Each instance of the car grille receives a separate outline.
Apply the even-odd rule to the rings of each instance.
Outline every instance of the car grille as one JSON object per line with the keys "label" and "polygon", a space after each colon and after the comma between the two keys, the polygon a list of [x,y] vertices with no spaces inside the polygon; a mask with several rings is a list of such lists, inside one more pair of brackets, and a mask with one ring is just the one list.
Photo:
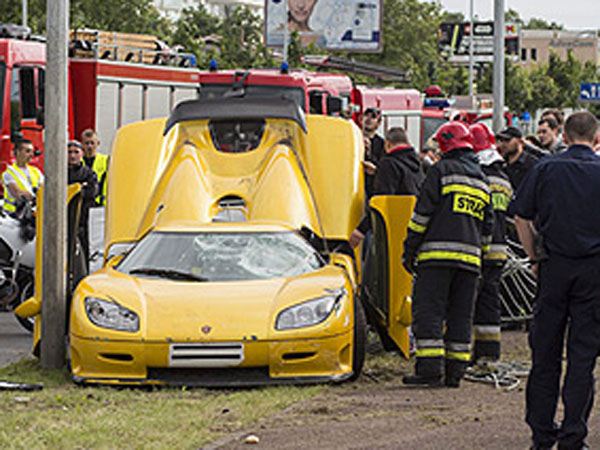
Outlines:
{"label": "car grille", "polygon": [[238,365],[244,361],[244,349],[242,343],[174,343],[170,345],[169,360],[169,367],[192,368],[207,368],[230,367]]}

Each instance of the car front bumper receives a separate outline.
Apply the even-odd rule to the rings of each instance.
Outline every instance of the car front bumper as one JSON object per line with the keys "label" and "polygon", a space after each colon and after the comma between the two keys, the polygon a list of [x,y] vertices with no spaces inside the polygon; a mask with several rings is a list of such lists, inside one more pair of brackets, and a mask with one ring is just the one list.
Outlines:
{"label": "car front bumper", "polygon": [[[344,380],[352,376],[352,351],[353,333],[351,329],[344,333],[324,338],[271,341],[249,340],[237,342],[143,342],[99,340],[70,335],[71,368],[74,382],[87,384],[221,386],[245,386],[288,383],[314,383]],[[224,348],[233,350],[237,355],[225,354],[220,350]]]}

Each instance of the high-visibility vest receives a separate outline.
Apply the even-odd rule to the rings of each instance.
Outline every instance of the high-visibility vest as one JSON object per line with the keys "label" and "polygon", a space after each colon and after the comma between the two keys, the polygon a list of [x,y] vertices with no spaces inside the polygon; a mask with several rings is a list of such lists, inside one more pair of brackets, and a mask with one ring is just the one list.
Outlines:
{"label": "high-visibility vest", "polygon": [[[27,164],[25,168],[20,168],[14,163],[7,167],[6,171],[12,175],[16,182],[17,186],[20,190],[27,191],[33,195],[35,188],[39,187],[42,175],[39,169],[33,166]],[[9,213],[14,213],[16,210],[16,199],[11,193],[6,184],[4,187],[4,201],[3,210]]]}
{"label": "high-visibility vest", "polygon": [[107,179],[108,163],[109,157],[103,154],[97,153],[95,157],[91,168],[96,174],[98,182],[99,189],[98,190],[99,194],[95,199],[95,204],[98,205],[104,206],[106,202],[107,186],[106,177]]}

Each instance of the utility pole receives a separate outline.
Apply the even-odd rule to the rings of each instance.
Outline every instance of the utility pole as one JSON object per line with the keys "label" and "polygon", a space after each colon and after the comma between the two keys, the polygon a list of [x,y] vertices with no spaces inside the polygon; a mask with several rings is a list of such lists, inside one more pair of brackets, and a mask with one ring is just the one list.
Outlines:
{"label": "utility pole", "polygon": [[474,90],[473,86],[474,80],[474,64],[473,60],[474,46],[474,0],[470,0],[470,22],[469,45],[469,95],[471,99],[474,94]]}
{"label": "utility pole", "polygon": [[25,27],[27,27],[28,21],[28,0],[22,0],[22,25]]}
{"label": "utility pole", "polygon": [[494,0],[494,55],[493,62],[494,66],[493,83],[493,97],[494,101],[493,108],[493,131],[498,132],[503,128],[504,124],[505,77],[504,64],[504,44],[505,24],[504,20],[505,0]]}
{"label": "utility pole", "polygon": [[289,13],[289,9],[288,0],[283,0],[284,13],[283,22],[283,62],[287,63],[288,61],[289,35],[288,20]]}
{"label": "utility pole", "polygon": [[63,368],[65,360],[67,243],[67,216],[66,212],[67,168],[67,69],[68,23],[69,0],[47,1],[47,31],[45,97],[45,146],[44,171],[46,175],[44,182],[43,209],[43,247],[41,356],[41,365],[46,368]]}

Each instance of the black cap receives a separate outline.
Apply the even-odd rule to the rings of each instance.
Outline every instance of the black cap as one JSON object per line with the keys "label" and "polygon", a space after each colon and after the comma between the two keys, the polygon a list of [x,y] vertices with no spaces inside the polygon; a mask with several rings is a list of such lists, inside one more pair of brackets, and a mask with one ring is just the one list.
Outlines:
{"label": "black cap", "polygon": [[501,139],[508,140],[513,138],[517,138],[521,139],[523,137],[522,132],[518,128],[511,126],[505,128],[495,135],[497,139]]}

